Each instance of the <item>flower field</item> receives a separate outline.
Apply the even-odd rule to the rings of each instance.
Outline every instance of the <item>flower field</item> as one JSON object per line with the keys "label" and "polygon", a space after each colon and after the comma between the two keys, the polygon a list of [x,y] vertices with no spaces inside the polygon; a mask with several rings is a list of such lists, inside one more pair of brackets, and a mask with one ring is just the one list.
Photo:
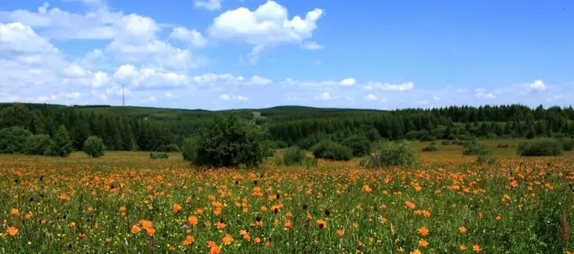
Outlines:
{"label": "flower field", "polygon": [[401,169],[369,170],[360,168],[356,162],[333,162],[319,161],[317,168],[292,167],[285,168],[274,165],[271,161],[258,170],[226,170],[202,171],[191,169],[176,153],[167,160],[150,160],[147,153],[110,153],[101,159],[89,159],[80,153],[68,158],[0,156],[0,252],[5,253],[324,253],[570,253],[574,250],[574,154],[553,158],[502,158],[499,165],[477,165],[472,156],[464,157],[446,151],[421,156],[422,165],[416,169]]}

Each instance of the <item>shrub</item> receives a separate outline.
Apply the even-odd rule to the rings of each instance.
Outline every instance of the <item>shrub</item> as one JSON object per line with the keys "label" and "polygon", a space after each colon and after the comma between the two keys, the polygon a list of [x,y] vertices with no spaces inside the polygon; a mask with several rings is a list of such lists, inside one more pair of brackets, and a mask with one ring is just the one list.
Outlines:
{"label": "shrub", "polygon": [[365,136],[363,135],[354,135],[345,139],[342,144],[347,147],[351,148],[353,155],[353,156],[358,157],[364,156],[370,154],[371,150],[371,143],[369,139]]}
{"label": "shrub", "polygon": [[27,140],[33,134],[28,130],[21,127],[15,126],[10,128],[0,129],[0,153],[5,153],[12,154],[23,153],[24,144]]}
{"label": "shrub", "polygon": [[192,136],[185,138],[181,145],[181,150],[183,158],[186,161],[195,161],[196,159],[197,149],[197,145],[195,139],[196,138]]}
{"label": "shrub", "polygon": [[432,142],[421,150],[427,152],[438,151],[438,147],[436,143],[436,142],[432,141],[434,142]]}
{"label": "shrub", "polygon": [[572,138],[564,138],[563,140],[562,138],[562,143],[564,151],[572,151],[574,148],[574,139]]}
{"label": "shrub", "polygon": [[193,139],[190,151],[186,148],[182,151],[185,158],[194,164],[199,166],[220,167],[237,167],[241,165],[248,167],[254,167],[259,165],[266,157],[266,148],[264,144],[266,137],[264,129],[234,115],[223,116],[219,115],[206,124]]}
{"label": "shrub", "polygon": [[480,154],[477,155],[476,163],[478,164],[482,164],[491,165],[498,164],[499,161],[497,157],[495,157],[493,153],[487,150],[483,150]]}
{"label": "shrub", "polygon": [[476,140],[471,140],[473,141],[467,141],[463,146],[463,155],[478,155],[483,154],[488,152],[487,148],[481,144]]}
{"label": "shrub", "polygon": [[499,144],[498,143],[497,148],[507,148],[510,146],[507,144]]}
{"label": "shrub", "polygon": [[287,166],[299,164],[299,165],[304,163],[306,157],[305,152],[305,151],[301,149],[297,146],[293,146],[286,149],[282,157],[282,164],[286,165]]}
{"label": "shrub", "polygon": [[64,125],[60,125],[52,140],[52,145],[50,149],[49,150],[48,154],[54,156],[66,157],[71,153],[73,149],[71,140],[67,130],[65,126]]}
{"label": "shrub", "polygon": [[315,158],[319,158],[323,159],[341,161],[348,161],[352,159],[353,153],[352,149],[342,145],[329,140],[324,140],[314,145],[311,149]]}
{"label": "shrub", "polygon": [[521,156],[558,156],[563,154],[564,150],[563,144],[559,140],[551,138],[543,138],[530,140],[524,142],[519,145],[517,150],[517,154]]}
{"label": "shrub", "polygon": [[41,155],[48,154],[50,148],[52,144],[52,141],[49,135],[45,134],[37,134],[39,135],[34,135],[27,138],[23,146],[23,150],[25,154],[32,155]]}
{"label": "shrub", "polygon": [[374,153],[366,157],[366,159],[361,162],[361,165],[367,167],[393,167],[397,166],[406,167],[411,167],[415,166],[418,162],[418,156],[415,150],[409,146],[406,142],[384,142],[379,145]]}
{"label": "shrub", "polygon": [[169,154],[165,152],[150,152],[150,159],[169,159]]}
{"label": "shrub", "polygon": [[448,146],[454,143],[453,141],[447,140],[443,140],[442,142],[441,140],[441,145],[446,146]]}
{"label": "shrub", "polygon": [[90,136],[84,141],[82,150],[83,150],[85,154],[92,158],[98,158],[104,155],[105,153],[105,146],[104,142],[101,137],[95,136]]}
{"label": "shrub", "polygon": [[166,153],[173,152],[180,152],[178,145],[174,144],[168,144],[166,145],[162,145],[157,148],[156,151],[161,152],[168,152]]}

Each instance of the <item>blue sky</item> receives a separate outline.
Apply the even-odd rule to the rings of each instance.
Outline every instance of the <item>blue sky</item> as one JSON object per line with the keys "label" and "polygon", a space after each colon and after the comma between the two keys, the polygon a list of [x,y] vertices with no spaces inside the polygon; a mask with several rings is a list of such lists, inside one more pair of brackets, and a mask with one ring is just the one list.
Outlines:
{"label": "blue sky", "polygon": [[398,108],[521,103],[531,106],[570,105],[574,96],[574,2],[570,1],[389,1],[371,1],[372,4],[327,0],[299,1],[234,0],[175,0],[153,1],[87,0],[53,0],[49,2],[29,0],[25,1],[1,1],[0,9],[0,101],[41,102],[65,104],[99,104],[122,105],[122,86],[126,86],[126,104],[143,106],[216,109],[239,108],[257,108],[281,105],[391,109]]}

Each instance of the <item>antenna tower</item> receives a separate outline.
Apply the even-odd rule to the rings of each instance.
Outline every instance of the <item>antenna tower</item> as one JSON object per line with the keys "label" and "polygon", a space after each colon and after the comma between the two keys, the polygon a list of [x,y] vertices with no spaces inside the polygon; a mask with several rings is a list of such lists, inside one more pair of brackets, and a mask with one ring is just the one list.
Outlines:
{"label": "antenna tower", "polygon": [[122,106],[125,106],[125,84],[122,84]]}

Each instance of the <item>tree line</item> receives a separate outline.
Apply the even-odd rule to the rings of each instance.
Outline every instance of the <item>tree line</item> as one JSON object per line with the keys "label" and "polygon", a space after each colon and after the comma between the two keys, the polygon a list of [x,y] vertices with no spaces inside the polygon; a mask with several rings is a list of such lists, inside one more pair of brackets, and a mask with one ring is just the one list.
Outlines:
{"label": "tree line", "polygon": [[484,106],[479,107],[461,106],[427,109],[407,109],[388,111],[341,109],[327,109],[287,106],[256,110],[216,111],[186,111],[185,115],[176,115],[183,110],[162,109],[162,116],[147,116],[144,111],[133,107],[129,108],[104,106],[59,106],[43,104],[20,104],[16,103],[0,105],[0,153],[8,153],[7,144],[1,140],[26,130],[32,135],[43,135],[54,138],[61,125],[67,130],[73,150],[82,150],[84,143],[89,136],[100,136],[108,150],[175,151],[179,148],[185,138],[196,134],[207,121],[217,116],[235,114],[265,129],[272,147],[278,148],[296,145],[306,149],[324,140],[341,142],[352,136],[359,136],[374,141],[382,139],[395,140],[405,139],[429,141],[439,139],[506,138],[521,138],[574,136],[574,109],[570,107],[541,107],[531,108],[521,105]]}

